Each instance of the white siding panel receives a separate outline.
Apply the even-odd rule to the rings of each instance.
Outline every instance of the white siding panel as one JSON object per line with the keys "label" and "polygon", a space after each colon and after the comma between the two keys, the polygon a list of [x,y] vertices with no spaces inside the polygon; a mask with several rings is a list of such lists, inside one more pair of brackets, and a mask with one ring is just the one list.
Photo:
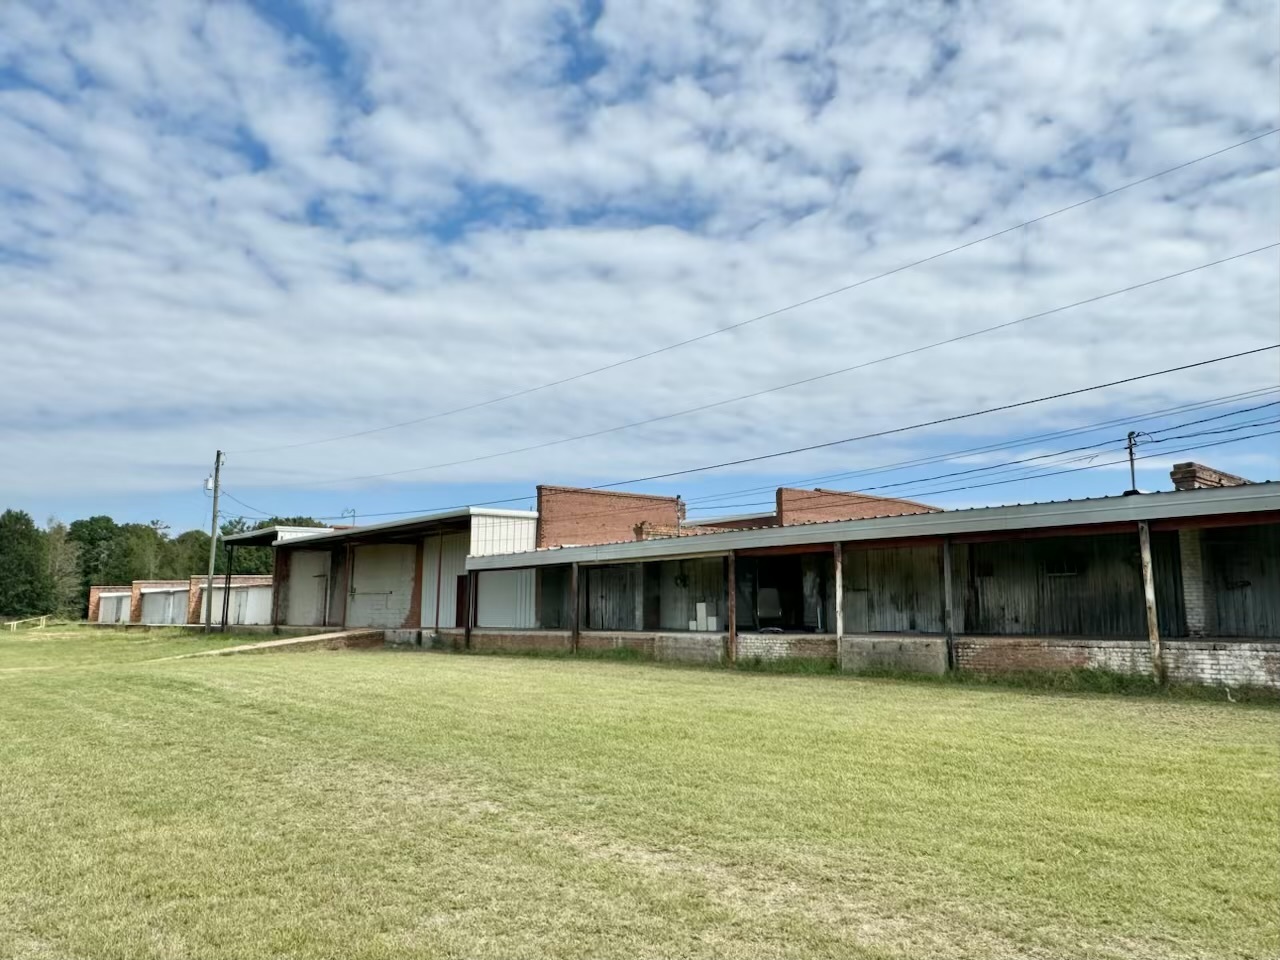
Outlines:
{"label": "white siding panel", "polygon": [[103,623],[114,623],[127,622],[131,600],[131,594],[114,593],[100,595],[98,622]]}
{"label": "white siding panel", "polygon": [[425,546],[421,627],[433,629],[436,625],[436,591],[438,582],[441,602],[439,624],[440,628],[452,628],[459,625],[456,614],[457,578],[466,574],[465,562],[470,538],[465,532],[427,538]]}
{"label": "white siding panel", "polygon": [[159,625],[185,623],[188,591],[149,591],[142,594],[141,622],[145,624]]}
{"label": "white siding panel", "polygon": [[331,557],[328,551],[307,551],[299,550],[293,552],[289,562],[289,578],[287,588],[287,601],[284,621],[287,625],[318,626],[325,623]]}
{"label": "white siding panel", "polygon": [[471,531],[470,552],[471,556],[489,556],[534,550],[536,545],[537,518],[503,517],[476,515],[471,517]]}
{"label": "white siding panel", "polygon": [[245,606],[243,624],[264,625],[270,624],[272,600],[272,586],[253,586],[248,588]]}
{"label": "white siding panel", "polygon": [[501,571],[487,571],[480,573],[477,586],[477,626],[484,627],[530,629],[536,626],[534,593],[535,589],[535,577],[532,569]]}
{"label": "white siding panel", "polygon": [[416,544],[379,544],[354,547],[347,615],[347,627],[397,628],[402,626],[411,606]]}

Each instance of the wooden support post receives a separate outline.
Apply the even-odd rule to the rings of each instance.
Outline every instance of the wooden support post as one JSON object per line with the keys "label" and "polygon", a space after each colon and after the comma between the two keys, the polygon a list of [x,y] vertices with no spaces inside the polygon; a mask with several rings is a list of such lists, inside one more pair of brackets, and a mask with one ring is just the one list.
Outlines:
{"label": "wooden support post", "polygon": [[581,610],[579,592],[579,565],[576,561],[571,564],[570,589],[571,637],[571,652],[576,654],[579,649],[579,645]]}
{"label": "wooden support post", "polygon": [[1146,614],[1147,631],[1153,671],[1159,684],[1165,684],[1167,677],[1163,659],[1159,631],[1149,527],[1147,521],[1138,521],[1138,528]]}
{"label": "wooden support post", "polygon": [[956,666],[955,641],[955,617],[953,593],[953,568],[952,547],[950,539],[945,539],[942,544],[943,614],[943,623],[946,640],[948,669],[954,670]]}
{"label": "wooden support post", "polygon": [[728,629],[727,654],[730,663],[736,662],[737,656],[737,600],[736,577],[736,552],[731,550],[726,557],[726,581],[727,585]]}

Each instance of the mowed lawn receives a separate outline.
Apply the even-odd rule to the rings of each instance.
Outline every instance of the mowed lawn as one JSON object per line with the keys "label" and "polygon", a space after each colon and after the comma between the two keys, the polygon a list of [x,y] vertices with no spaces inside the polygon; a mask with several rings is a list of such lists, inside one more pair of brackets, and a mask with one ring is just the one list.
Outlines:
{"label": "mowed lawn", "polygon": [[0,956],[26,958],[629,958],[886,957],[1273,958],[1280,955],[1280,713],[1273,707],[1135,698],[1051,695],[995,688],[670,668],[642,664],[357,651],[158,660],[206,640],[80,633],[41,640],[0,638]]}

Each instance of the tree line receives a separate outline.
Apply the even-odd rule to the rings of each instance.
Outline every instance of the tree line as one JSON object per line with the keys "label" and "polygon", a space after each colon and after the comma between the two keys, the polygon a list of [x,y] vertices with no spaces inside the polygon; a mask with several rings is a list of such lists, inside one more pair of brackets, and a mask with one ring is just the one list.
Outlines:
{"label": "tree line", "polygon": [[[52,614],[77,620],[85,616],[90,585],[125,585],[139,579],[176,580],[207,572],[210,537],[204,530],[189,530],[171,537],[169,526],[161,521],[119,524],[105,514],[67,523],[52,517],[42,529],[27,512],[9,509],[0,515],[0,619]],[[273,559],[270,547],[236,549],[232,574],[271,574]],[[226,521],[220,528],[223,536],[276,525],[322,526],[310,517],[270,518],[252,525],[242,518]],[[226,574],[226,552],[218,550],[215,573]]]}

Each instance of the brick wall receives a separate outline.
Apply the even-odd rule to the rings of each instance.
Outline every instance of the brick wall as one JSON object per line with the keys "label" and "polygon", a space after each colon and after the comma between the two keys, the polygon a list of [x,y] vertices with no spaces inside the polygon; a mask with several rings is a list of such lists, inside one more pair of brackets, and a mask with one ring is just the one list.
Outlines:
{"label": "brick wall", "polygon": [[1187,631],[1190,636],[1195,638],[1212,635],[1216,628],[1217,619],[1215,594],[1206,578],[1202,549],[1202,531],[1198,529],[1180,529],[1178,533],[1181,571]]}
{"label": "brick wall", "polygon": [[834,635],[739,633],[736,639],[736,656],[738,660],[748,660],[757,658],[763,660],[778,660],[791,658],[806,659],[823,659],[834,660],[837,655],[837,643]]}
{"label": "brick wall", "polygon": [[677,498],[539,485],[537,489],[538,522],[537,547],[594,544],[635,540],[636,528],[645,523],[669,527],[678,527],[684,507]]}
{"label": "brick wall", "polygon": [[843,520],[938,512],[938,508],[908,500],[878,497],[862,493],[821,489],[806,490],[782,487],[777,490],[776,507],[778,523],[783,526],[816,521]]}
{"label": "brick wall", "polygon": [[1171,473],[1171,479],[1176,490],[1187,490],[1236,486],[1250,484],[1249,480],[1194,462],[1174,464]]}
{"label": "brick wall", "polygon": [[[955,640],[958,669],[986,673],[1056,670],[1078,668],[1104,669],[1120,673],[1151,675],[1150,651],[1146,640],[1052,638],[962,637]],[[1280,642],[1253,643],[1217,640],[1166,640],[1161,645],[1170,680],[1181,682],[1234,686],[1253,685],[1280,689]]]}

